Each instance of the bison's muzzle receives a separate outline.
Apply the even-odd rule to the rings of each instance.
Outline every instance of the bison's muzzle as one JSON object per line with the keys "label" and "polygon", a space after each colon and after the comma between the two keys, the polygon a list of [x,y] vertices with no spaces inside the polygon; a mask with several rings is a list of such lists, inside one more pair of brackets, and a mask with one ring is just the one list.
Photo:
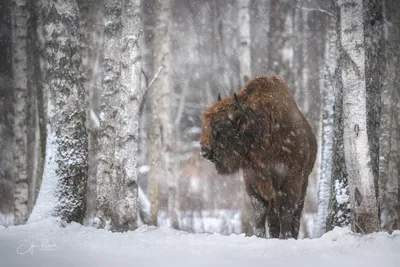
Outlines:
{"label": "bison's muzzle", "polygon": [[210,161],[214,163],[215,163],[215,159],[214,155],[213,150],[205,146],[202,146],[201,149],[201,153],[200,151],[201,156]]}

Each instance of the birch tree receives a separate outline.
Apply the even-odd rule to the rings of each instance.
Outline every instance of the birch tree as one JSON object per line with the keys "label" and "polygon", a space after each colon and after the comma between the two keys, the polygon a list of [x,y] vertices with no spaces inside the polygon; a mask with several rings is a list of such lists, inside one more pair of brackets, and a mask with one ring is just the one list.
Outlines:
{"label": "birch tree", "polygon": [[335,18],[330,18],[330,21],[328,33],[326,37],[325,60],[325,65],[323,71],[323,76],[322,97],[323,105],[322,103],[321,136],[321,152],[318,199],[318,204],[314,234],[314,237],[319,237],[325,233],[330,194],[332,170],[333,131],[333,126],[334,114],[333,110],[334,106],[334,75],[336,68],[336,59],[337,55],[336,50],[336,34],[335,30],[336,22]]}
{"label": "birch tree", "polygon": [[2,31],[0,37],[0,52],[2,50],[0,64],[0,137],[1,135],[0,144],[0,225],[9,226],[14,223],[13,213],[14,193],[14,184],[12,176],[13,157],[12,150],[13,137],[12,132],[13,125],[12,116],[12,77],[12,42],[11,27],[12,29],[10,14],[11,12],[10,7],[7,2],[2,2],[0,5],[0,23],[2,26]]}
{"label": "birch tree", "polygon": [[156,26],[154,40],[154,56],[153,60],[154,74],[159,68],[163,68],[160,74],[154,82],[151,97],[152,113],[150,135],[151,144],[150,157],[150,172],[151,204],[151,223],[157,225],[158,201],[158,185],[161,181],[161,177],[168,185],[168,212],[170,216],[172,227],[177,229],[179,226],[177,211],[178,200],[177,197],[177,178],[173,171],[173,165],[172,158],[174,147],[174,141],[172,125],[173,125],[171,110],[172,96],[172,84],[170,80],[171,71],[170,62],[170,53],[169,49],[170,41],[169,37],[171,14],[171,1],[155,1],[155,24]]}
{"label": "birch tree", "polygon": [[400,6],[397,1],[391,0],[384,1],[383,17],[386,22],[385,29],[386,37],[384,61],[385,61],[383,80],[381,117],[380,124],[381,128],[379,144],[380,149],[379,154],[379,188],[381,219],[381,229],[391,232],[396,229],[400,229],[400,167],[398,163],[400,160],[400,152],[398,148],[400,144],[400,127],[398,119],[400,115],[400,92],[399,88],[400,82],[398,75],[400,68],[399,60],[400,56],[398,45],[400,41],[400,18],[398,15],[400,11]]}
{"label": "birch tree", "polygon": [[85,87],[87,127],[88,139],[88,178],[86,190],[86,208],[84,222],[85,225],[92,225],[95,212],[96,212],[96,191],[98,139],[100,108],[99,99],[102,87],[102,78],[103,40],[103,18],[104,0],[78,0],[80,14],[81,44],[82,61],[83,69],[83,78]]}
{"label": "birch tree", "polygon": [[[239,9],[238,13],[239,20],[238,24],[239,28],[239,39],[238,56],[239,62],[240,82],[240,86],[244,86],[247,81],[251,78],[251,55],[250,20],[250,15],[249,8],[250,2],[247,0],[238,0]],[[251,210],[251,206],[249,198],[243,186],[240,189],[241,211],[242,232],[246,233],[249,236],[253,234],[253,226],[251,222],[253,221],[250,217],[249,210]],[[240,179],[243,180],[243,175],[240,171]]]}
{"label": "birch tree", "polygon": [[[49,122],[46,145],[46,158],[43,182],[45,186],[41,189],[42,197],[38,199],[45,208],[39,210],[35,219],[56,215],[68,222],[73,221],[82,222],[84,213],[84,198],[87,175],[87,139],[85,123],[86,118],[84,107],[84,91],[81,81],[82,66],[79,43],[79,13],[76,1],[62,1],[44,0],[39,3],[39,10],[43,25],[44,57],[44,64],[45,84],[48,95],[47,115]],[[54,193],[56,197],[56,201],[52,198]]]}
{"label": "birch tree", "polygon": [[14,224],[26,223],[36,201],[41,182],[41,178],[43,170],[43,161],[44,151],[42,146],[43,136],[43,108],[42,91],[38,85],[41,80],[41,76],[37,45],[37,25],[35,4],[24,0],[14,0],[11,5],[12,11],[12,37],[13,49],[12,53],[13,87],[13,126],[14,140],[13,149],[14,159],[13,176],[15,185],[14,198]]}
{"label": "birch tree", "polygon": [[22,0],[14,0],[12,3],[12,31],[13,55],[12,59],[14,88],[13,87],[14,97],[14,121],[13,125],[14,141],[13,149],[14,155],[14,164],[13,173],[15,186],[14,197],[14,224],[18,225],[26,222],[28,218],[29,179],[33,178],[28,176],[28,146],[27,133],[29,99],[28,76],[28,55],[27,51],[28,47],[28,25],[29,13],[26,1]]}
{"label": "birch tree", "polygon": [[379,186],[378,182],[379,174],[379,144],[380,126],[381,104],[382,78],[384,66],[383,54],[383,33],[384,35],[383,26],[382,1],[378,0],[364,0],[363,5],[363,10],[365,53],[365,63],[366,91],[367,97],[366,101],[367,113],[367,127],[368,141],[370,146],[371,166],[374,179],[375,194],[377,199],[379,196]]}
{"label": "birch tree", "polygon": [[239,8],[239,44],[238,53],[239,61],[240,75],[241,87],[251,78],[251,56],[250,49],[251,45],[250,32],[250,18],[249,7],[250,3],[249,0],[238,0]]}
{"label": "birch tree", "polygon": [[343,50],[341,70],[340,74],[343,84],[343,101],[344,147],[346,164],[349,174],[349,180],[350,202],[352,206],[352,229],[357,232],[369,233],[379,229],[378,206],[375,191],[373,170],[371,164],[370,145],[368,141],[367,130],[367,109],[366,105],[367,93],[365,71],[365,52],[364,33],[363,10],[363,0],[346,0],[340,2],[340,26],[339,33],[341,36],[341,46]]}
{"label": "birch tree", "polygon": [[337,67],[334,73],[334,95],[335,99],[333,109],[334,113],[333,128],[333,142],[332,163],[331,186],[327,220],[326,225],[326,231],[332,230],[335,226],[344,227],[350,224],[350,204],[347,168],[345,162],[343,139],[343,85],[341,77],[341,70],[343,67],[343,60],[339,59],[343,54],[341,48],[341,40],[340,27],[341,19],[340,7],[336,1],[332,1],[332,4],[335,11],[335,26],[337,39],[336,42],[337,56],[339,60],[337,60]]}
{"label": "birch tree", "polygon": [[97,169],[97,208],[93,222],[94,227],[108,228],[114,231],[124,231],[136,229],[138,204],[137,199],[137,190],[138,130],[139,110],[143,95],[140,85],[141,65],[138,41],[141,34],[140,1],[119,0],[105,1],[104,57],[103,64],[104,74],[100,105],[99,159]]}

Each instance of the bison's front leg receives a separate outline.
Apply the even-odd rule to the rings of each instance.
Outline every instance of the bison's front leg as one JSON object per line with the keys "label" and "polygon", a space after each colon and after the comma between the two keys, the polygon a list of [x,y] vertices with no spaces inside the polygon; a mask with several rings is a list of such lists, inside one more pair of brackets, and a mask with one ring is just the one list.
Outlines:
{"label": "bison's front leg", "polygon": [[293,211],[291,207],[287,205],[282,205],[280,211],[279,218],[280,216],[280,230],[279,239],[287,239],[292,238],[292,231],[293,215]]}
{"label": "bison's front leg", "polygon": [[255,217],[255,230],[254,232],[257,237],[260,237],[265,238],[266,236],[266,230],[265,225],[268,208],[266,204],[261,198],[261,197],[255,194],[254,194],[250,196],[253,205]]}
{"label": "bison's front leg", "polygon": [[267,220],[269,231],[269,238],[278,238],[280,234],[280,223],[278,214],[275,212],[275,208],[273,204],[273,203],[270,202],[269,205],[269,210],[267,216]]}

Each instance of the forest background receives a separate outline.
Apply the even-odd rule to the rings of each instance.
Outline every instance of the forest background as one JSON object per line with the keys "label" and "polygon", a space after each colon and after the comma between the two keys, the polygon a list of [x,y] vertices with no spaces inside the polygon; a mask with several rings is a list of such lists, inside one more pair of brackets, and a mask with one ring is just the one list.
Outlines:
{"label": "forest background", "polygon": [[[335,1],[313,0],[208,0],[200,1],[178,0],[159,1],[119,0],[45,0],[39,1],[7,0],[0,4],[0,224],[5,226],[22,224],[49,216],[59,216],[67,222],[76,221],[85,225],[117,231],[132,230],[142,223],[168,226],[191,232],[252,233],[252,210],[245,192],[241,175],[219,177],[211,164],[200,158],[199,145],[203,110],[216,102],[218,93],[223,97],[231,96],[251,77],[278,74],[288,83],[301,110],[311,124],[319,142],[319,155],[310,179],[302,223],[302,237],[317,237],[336,226],[352,225],[355,230],[365,232],[378,228],[389,231],[400,228],[400,177],[399,72],[400,6],[396,0],[339,0]],[[368,213],[373,222],[360,220],[359,215]],[[353,143],[356,152],[351,154]]]}

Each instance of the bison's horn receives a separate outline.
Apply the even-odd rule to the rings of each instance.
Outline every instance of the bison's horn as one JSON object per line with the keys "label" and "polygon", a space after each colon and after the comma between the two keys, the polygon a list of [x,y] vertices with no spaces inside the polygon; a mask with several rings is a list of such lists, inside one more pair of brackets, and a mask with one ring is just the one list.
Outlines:
{"label": "bison's horn", "polygon": [[234,97],[235,101],[237,104],[238,109],[243,112],[244,111],[243,107],[238,98],[236,94],[237,93],[234,93]]}
{"label": "bison's horn", "polygon": [[217,100],[220,101],[221,101],[221,97],[220,93],[218,93],[218,97]]}

